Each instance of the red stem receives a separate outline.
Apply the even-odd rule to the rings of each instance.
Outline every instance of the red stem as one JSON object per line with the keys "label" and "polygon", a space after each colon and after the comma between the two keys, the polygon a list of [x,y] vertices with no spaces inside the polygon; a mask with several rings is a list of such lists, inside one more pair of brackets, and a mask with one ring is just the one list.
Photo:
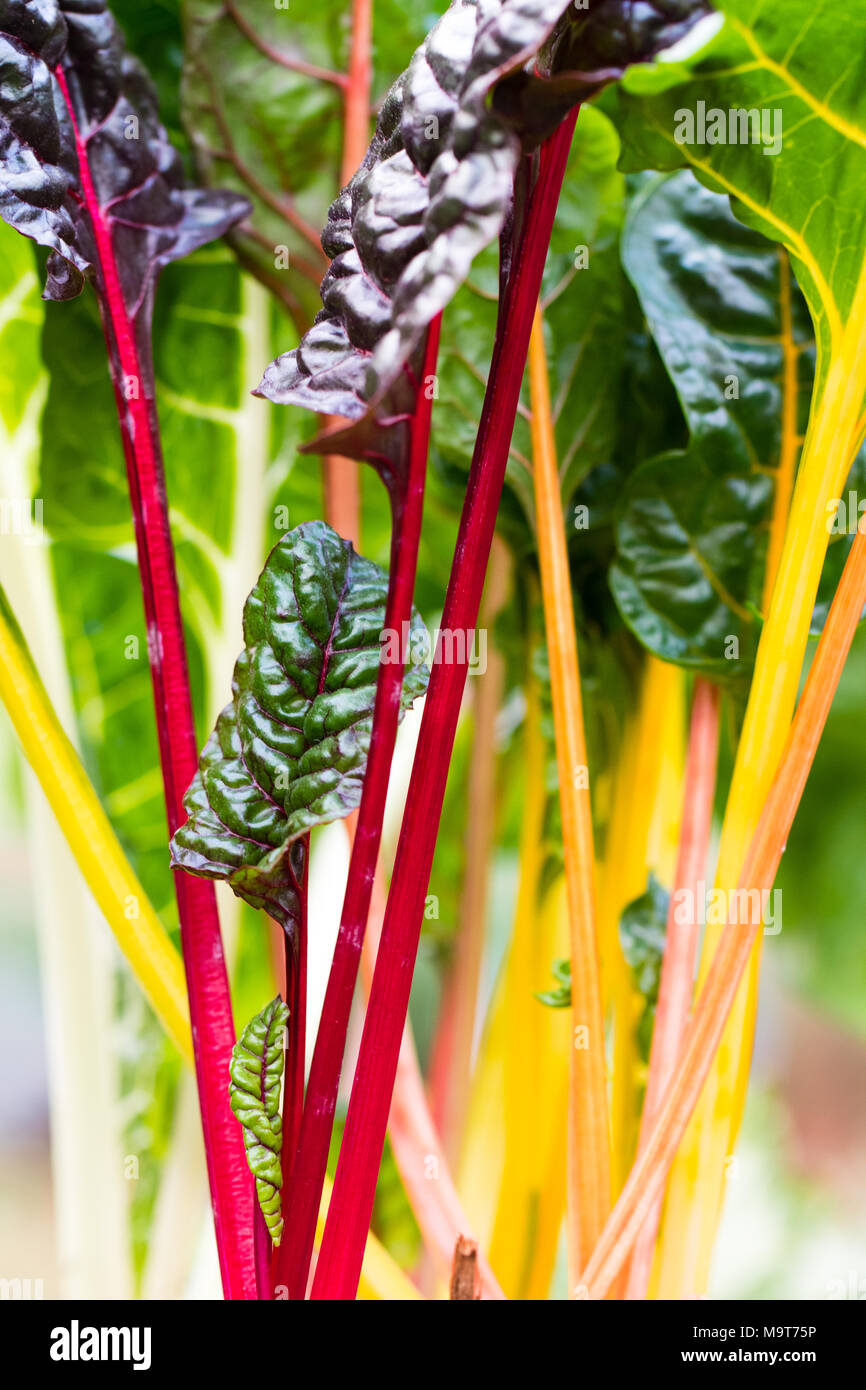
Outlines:
{"label": "red stem", "polygon": [[305,1052],[307,978],[307,916],[310,840],[309,833],[303,837],[303,869],[297,889],[301,910],[295,939],[285,938],[286,1002],[290,1009],[287,1037],[287,1051],[283,1114],[284,1124],[283,1146],[284,1184],[290,1176],[291,1164],[298,1138],[303,1106],[306,1059]]}
{"label": "red stem", "polygon": [[[289,1299],[304,1299],[330,1143],[347,1031],[378,857],[393,751],[397,732],[404,667],[401,661],[381,664],[377,682],[370,747],[339,930],[312,1061],[294,1166],[284,1205],[288,1236],[278,1251],[275,1282],[288,1288]],[[421,526],[432,404],[428,381],[434,370],[438,351],[440,320],[438,316],[430,325],[416,407],[411,426],[409,475],[405,497],[394,517],[391,565],[385,626],[401,635],[411,616]]]}
{"label": "red stem", "polygon": [[[434,662],[400,837],[381,941],[332,1197],[312,1291],[314,1299],[355,1299],[383,1147],[449,766],[468,665],[459,659],[452,664]],[[542,147],[538,174],[506,289],[442,619],[443,630],[470,634],[476,626],[526,360],[531,326],[576,118],[575,109]]]}
{"label": "red stem", "polygon": [[[87,137],[80,133],[65,74],[58,66],[56,74],[74,129],[83,196],[93,228],[102,280],[99,301],[115,393],[133,512],[169,832],[173,834],[185,817],[181,800],[197,769],[197,750],[155,402],[149,344],[139,343],[124,301],[109,227],[97,196],[88,162]],[[196,1074],[218,1252],[225,1298],[256,1299],[252,1196],[240,1127],[231,1113],[228,1097],[229,1066],[235,1037],[229,988],[213,884],[176,870],[174,874],[186,975]]]}
{"label": "red stem", "polygon": [[[689,892],[696,910],[698,885],[705,874],[715,792],[719,736],[719,690],[708,681],[698,677],[694,689],[683,800],[683,818],[674,883],[669,903],[663,961],[650,1056],[648,1077],[641,1122],[638,1152],[642,1151],[661,1106],[668,1083],[674,1072],[691,1011],[698,937],[698,911],[693,911],[686,922],[681,921],[679,891]],[[630,1300],[646,1298],[662,1202],[660,1197],[641,1231],[632,1258],[625,1295]]]}
{"label": "red stem", "polygon": [[[389,1137],[398,1169],[425,1246],[440,1278],[448,1282],[451,1276],[455,1245],[463,1236],[471,1236],[472,1226],[463,1208],[452,1177],[444,1147],[430,1111],[410,1025],[408,1018],[404,1027],[388,1125]],[[385,889],[378,871],[374,885],[372,907],[362,954],[361,978],[365,994],[369,995],[385,908]],[[477,1264],[481,1297],[490,1300],[503,1300],[505,1296],[483,1252],[477,1249]]]}

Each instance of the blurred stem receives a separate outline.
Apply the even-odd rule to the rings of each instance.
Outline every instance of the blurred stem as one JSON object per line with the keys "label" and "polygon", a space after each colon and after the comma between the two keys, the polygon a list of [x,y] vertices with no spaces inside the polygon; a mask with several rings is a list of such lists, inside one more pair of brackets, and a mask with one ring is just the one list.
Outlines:
{"label": "blurred stem", "polygon": [[[525,778],[519,860],[519,877],[513,932],[504,972],[503,986],[495,1006],[507,1023],[501,1031],[504,1152],[490,1254],[510,1299],[545,1299],[549,1290],[565,1208],[567,1115],[571,1034],[567,1012],[545,1008],[535,996],[538,991],[548,988],[552,961],[568,952],[568,914],[561,878],[541,901],[541,881],[545,858],[543,834],[546,803],[546,751],[541,731],[538,680],[531,674],[528,679],[523,758]],[[497,1030],[492,1027],[485,1046],[495,1045]]]}
{"label": "blurred stem", "polygon": [[[644,1147],[666,1087],[674,1071],[691,1008],[698,939],[698,884],[705,875],[712,821],[719,737],[719,690],[708,681],[700,677],[695,681],[684,792],[682,826],[677,865],[669,901],[664,953],[651,1048],[648,1079],[641,1119],[639,1151]],[[630,1267],[626,1297],[632,1300],[646,1298],[661,1207],[660,1198],[641,1231]],[[679,893],[689,893],[693,910],[686,921],[681,920]]]}
{"label": "blurred stem", "polygon": [[191,1059],[185,988],[181,962],[131,868],[76,753],[62,729],[29,656],[4,594],[0,589],[0,698],[7,708],[27,758],[50,803],[67,842],[97,902],[148,999],[169,1034],[187,1059]]}
{"label": "blurred stem", "polygon": [[496,811],[496,722],[502,698],[505,674],[503,658],[492,644],[490,631],[506,600],[510,565],[506,545],[494,538],[480,619],[486,641],[487,667],[473,681],[474,724],[468,783],[465,859],[466,866],[459,912],[455,958],[442,1007],[442,1036],[436,1040],[446,1055],[433,1070],[440,1073],[441,1110],[437,1116],[444,1146],[452,1165],[458,1161],[469,1096],[473,1066],[473,1050],[486,931],[490,857],[495,833]]}
{"label": "blurred stem", "polygon": [[585,1263],[610,1211],[611,1192],[609,1122],[600,975],[596,934],[595,869],[589,781],[573,602],[550,399],[541,307],[536,308],[529,348],[529,372],[532,418],[533,466],[543,604],[550,670],[567,893],[569,906],[573,1036],[568,1147],[568,1218],[570,1279],[572,1283]]}
{"label": "blurred stem", "polygon": [[668,887],[674,872],[682,793],[682,771],[685,716],[684,703],[685,676],[679,668],[648,656],[644,664],[637,710],[629,725],[624,746],[629,751],[616,775],[616,797],[624,815],[625,828],[617,853],[605,852],[603,906],[607,921],[605,934],[614,964],[613,995],[614,1053],[612,1082],[613,1192],[618,1193],[628,1172],[637,1145],[643,1064],[639,1054],[637,1030],[644,1000],[637,989],[620,940],[619,927],[624,908],[646,891],[651,871]]}
{"label": "blurred stem", "polygon": [[[848,321],[836,335],[823,388],[813,406],[799,467],[778,570],[760,640],[722,828],[716,882],[724,891],[736,884],[763,805],[783,751],[797,695],[815,601],[828,544],[827,503],[839,496],[861,440],[863,399],[866,394],[866,264],[854,289]],[[756,1017],[761,937],[756,938],[752,960],[704,1092],[671,1177],[662,1232],[659,1297],[695,1296],[706,1289],[725,1180],[725,1161],[735,1144],[745,1102]],[[700,981],[705,981],[723,929],[708,924],[701,952]]]}
{"label": "blurred stem", "polygon": [[[344,115],[341,187],[345,187],[363,161],[369,141],[372,68],[372,22],[373,0],[353,0],[351,19],[351,42],[347,78],[344,88]],[[354,460],[338,456],[324,455],[322,461],[322,471],[325,518],[338,534],[352,541],[357,551],[361,549],[361,505],[359,464]],[[338,424],[335,418],[326,417],[323,423],[327,429]]]}
{"label": "blurred stem", "polygon": [[[111,1047],[93,1048],[93,1037],[107,1037],[113,1027],[116,961],[100,912],[33,772],[22,766],[34,918],[40,957],[40,989],[48,1065],[52,1181],[61,1298],[75,1299],[131,1297],[132,1281],[126,1186],[123,1173],[118,1058]],[[31,617],[33,647],[59,724],[74,736],[75,717],[47,538],[36,534],[25,536],[5,535],[0,546],[0,579],[17,609]],[[40,417],[45,399],[46,377],[42,371],[22,385],[11,429],[5,411],[0,411],[0,490],[6,498],[30,498],[37,489]],[[42,319],[36,268],[30,251],[14,238],[14,245],[4,243],[6,293],[0,306],[7,355],[14,353],[19,325],[28,335]]]}
{"label": "blurred stem", "polygon": [[[388,1132],[396,1163],[426,1248],[440,1279],[447,1282],[450,1277],[455,1243],[460,1237],[471,1233],[471,1227],[454,1185],[444,1147],[431,1115],[419,1066],[410,1021],[406,1019],[388,1124]],[[377,873],[362,957],[362,983],[367,996],[372,981],[386,898],[385,888]],[[485,1299],[502,1299],[504,1295],[483,1253],[479,1249],[477,1262],[482,1295]]]}
{"label": "blurred stem", "polygon": [[[688,1027],[679,1060],[644,1146],[581,1279],[591,1298],[602,1298],[624,1264],[633,1243],[661,1195],[666,1175],[723,1038],[725,1027],[762,924],[725,923]],[[789,735],[748,849],[738,885],[743,892],[758,890],[762,895],[770,892],[866,600],[866,533],[857,533],[799,702]]]}

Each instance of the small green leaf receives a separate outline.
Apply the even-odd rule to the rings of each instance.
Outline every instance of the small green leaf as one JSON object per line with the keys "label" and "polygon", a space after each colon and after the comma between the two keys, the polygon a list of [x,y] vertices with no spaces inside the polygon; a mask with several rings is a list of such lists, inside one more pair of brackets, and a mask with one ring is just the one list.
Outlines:
{"label": "small green leaf", "polygon": [[[172,864],[205,877],[227,880],[235,893],[253,906],[269,911],[290,934],[297,919],[303,852],[301,838],[314,827],[346,816],[359,805],[370,740],[383,633],[388,580],[384,569],[361,557],[323,521],[303,524],[287,534],[273,550],[244,610],[245,649],[235,665],[231,703],[223,710],[201,756],[198,772],[183,801],[189,817],[172,839]],[[407,665],[402,694],[403,710],[426,689],[427,668],[418,660],[426,635],[416,614],[406,644]]]}
{"label": "small green leaf", "polygon": [[632,971],[635,987],[644,998],[645,1004],[638,1026],[638,1041],[642,1058],[648,1060],[659,988],[666,936],[668,893],[651,872],[646,892],[627,905],[622,914],[619,925],[619,937],[625,958]]}
{"label": "small green leaf", "polygon": [[536,998],[545,1006],[558,1009],[571,1007],[572,998],[571,985],[571,968],[569,959],[558,959],[553,962],[552,973],[559,982],[559,986],[551,991],[537,993]]}
{"label": "small green leaf", "polygon": [[279,1109],[281,1080],[284,1068],[283,1034],[289,1015],[289,1009],[277,995],[246,1027],[234,1047],[230,1067],[229,1097],[232,1110],[242,1125],[248,1165],[255,1179],[257,1198],[274,1244],[279,1245],[283,1227],[280,1193],[282,1178],[280,1159],[282,1139],[282,1123]]}
{"label": "small green leaf", "polygon": [[[619,925],[619,935],[624,957],[632,971],[635,987],[644,998],[644,1008],[638,1024],[638,1041],[644,1061],[648,1059],[666,937],[668,893],[651,873],[647,890],[624,908]],[[558,988],[535,995],[545,1006],[558,1009],[571,1007],[572,998],[571,966],[569,959],[556,959],[551,970],[558,983]]]}

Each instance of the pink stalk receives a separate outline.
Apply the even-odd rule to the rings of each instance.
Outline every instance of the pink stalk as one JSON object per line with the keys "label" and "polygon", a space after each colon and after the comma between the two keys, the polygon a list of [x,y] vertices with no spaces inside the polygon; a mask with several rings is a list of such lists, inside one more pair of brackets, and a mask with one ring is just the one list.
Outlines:
{"label": "pink stalk", "polygon": [[[468,663],[458,660],[451,664],[434,662],[400,837],[381,941],[333,1192],[312,1291],[314,1299],[355,1299],[370,1220],[408,1005],[425,901]],[[505,293],[442,620],[442,629],[469,635],[476,626],[526,360],[531,326],[576,117],[575,109],[542,147],[538,172]]]}
{"label": "pink stalk", "polygon": [[[92,223],[102,280],[99,300],[117,406],[134,520],[168,825],[172,835],[185,817],[181,798],[195,775],[198,758],[165,486],[149,344],[139,343],[124,301],[110,232],[95,190],[88,159],[87,138],[79,130],[65,75],[61,67],[55,71],[73,126],[84,200]],[[256,1299],[252,1193],[240,1129],[227,1101],[229,1067],[235,1036],[229,988],[213,884],[176,870],[174,876],[185,965],[196,1073],[218,1253],[225,1297],[233,1299]]]}
{"label": "pink stalk", "polygon": [[[471,1235],[472,1227],[464,1211],[451,1174],[442,1140],[429,1108],[408,1018],[404,1026],[388,1125],[388,1132],[396,1163],[414,1215],[419,1226],[426,1251],[430,1254],[438,1276],[445,1282],[450,1281],[456,1242]],[[362,978],[365,994],[369,995],[385,907],[384,887],[378,872],[374,884],[372,907],[362,955]],[[502,1300],[505,1296],[483,1253],[476,1248],[482,1299]]]}
{"label": "pink stalk", "polygon": [[[698,913],[692,910],[686,923],[676,920],[680,892],[688,892],[693,906],[697,904],[698,885],[705,875],[715,793],[719,735],[719,690],[707,680],[698,677],[694,688],[683,802],[683,818],[673,890],[669,901],[665,946],[637,1153],[642,1152],[677,1062],[691,1009],[698,938]],[[628,1300],[646,1299],[662,1202],[660,1196],[637,1239],[627,1280],[625,1296]]]}
{"label": "pink stalk", "polygon": [[[286,1233],[276,1261],[275,1281],[288,1289],[289,1299],[303,1299],[306,1288],[334,1118],[347,1031],[379,850],[392,757],[397,732],[404,667],[400,661],[381,664],[378,677],[370,747],[339,930],[312,1060],[297,1149],[289,1185],[283,1185]],[[428,381],[434,370],[438,351],[440,321],[438,316],[429,329],[416,407],[411,424],[409,476],[401,506],[395,510],[391,568],[385,626],[402,634],[411,614],[421,527],[432,404]]]}

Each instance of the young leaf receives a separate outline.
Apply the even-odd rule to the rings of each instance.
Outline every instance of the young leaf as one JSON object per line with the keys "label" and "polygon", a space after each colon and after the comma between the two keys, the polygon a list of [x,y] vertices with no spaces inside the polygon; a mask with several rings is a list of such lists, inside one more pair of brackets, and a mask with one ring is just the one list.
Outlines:
{"label": "young leaf", "polygon": [[556,1009],[570,1008],[572,1003],[572,991],[570,962],[566,957],[554,960],[552,967],[552,973],[557,982],[557,986],[553,990],[537,993],[536,998],[545,1006]]}
{"label": "young leaf", "polygon": [[288,1008],[277,995],[244,1029],[233,1050],[230,1071],[229,1097],[232,1110],[242,1125],[247,1161],[255,1180],[257,1199],[274,1244],[279,1245],[283,1227],[281,1208],[282,1173],[280,1159],[282,1140],[282,1122],[279,1109],[281,1081],[284,1068],[284,1031],[289,1015]]}
{"label": "young leaf", "polygon": [[[633,973],[636,987],[646,1003],[638,1026],[642,1055],[647,1060],[664,950],[668,893],[651,872],[647,891],[626,906],[619,921],[619,936],[625,958]],[[567,958],[553,961],[552,972],[557,982],[555,989],[535,995],[542,1004],[557,1009],[570,1007],[572,1000],[571,964]]]}
{"label": "young leaf", "polygon": [[[238,896],[276,917],[291,935],[298,915],[301,839],[312,827],[346,816],[359,805],[371,732],[379,663],[394,654],[381,646],[388,576],[322,522],[312,522],[290,531],[272,552],[244,610],[245,648],[235,667],[232,702],[223,710],[201,756],[199,770],[184,799],[188,818],[172,838],[172,863],[204,877],[227,880]],[[401,697],[404,710],[425,690],[427,672],[417,657],[424,633],[416,615],[409,637],[410,653]]]}

